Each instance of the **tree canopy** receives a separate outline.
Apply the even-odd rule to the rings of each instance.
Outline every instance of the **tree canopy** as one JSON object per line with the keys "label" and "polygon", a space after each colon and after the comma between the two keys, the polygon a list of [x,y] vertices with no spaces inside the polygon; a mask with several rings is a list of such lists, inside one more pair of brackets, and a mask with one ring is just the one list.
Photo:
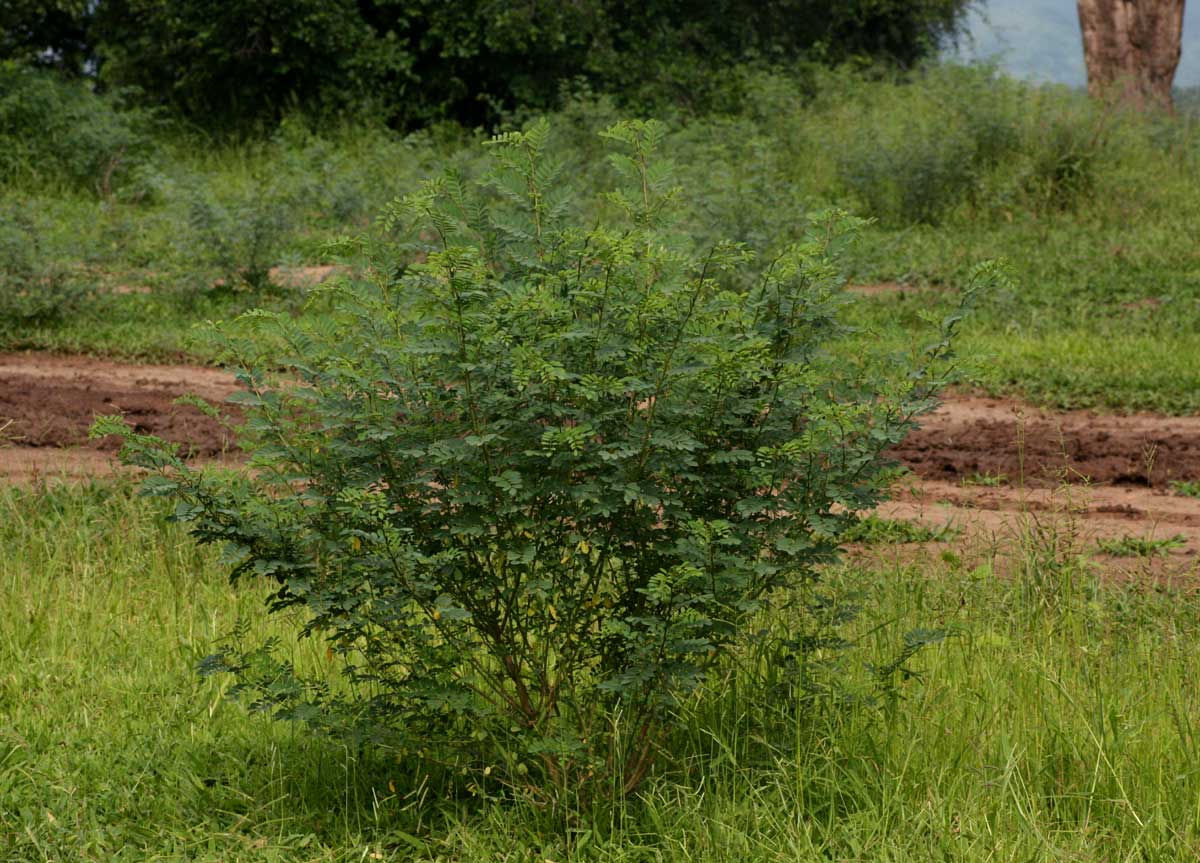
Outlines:
{"label": "tree canopy", "polygon": [[0,12],[0,58],[54,66],[68,73],[94,75],[102,86],[139,88],[142,100],[207,124],[269,120],[293,108],[321,114],[369,110],[404,128],[444,118],[474,125],[491,123],[505,110],[518,105],[537,109],[553,105],[564,80],[577,81],[635,102],[691,99],[720,80],[722,70],[735,63],[791,64],[803,59],[834,63],[856,58],[910,67],[956,32],[970,0],[654,0],[534,0],[521,4],[484,0],[16,0]]}

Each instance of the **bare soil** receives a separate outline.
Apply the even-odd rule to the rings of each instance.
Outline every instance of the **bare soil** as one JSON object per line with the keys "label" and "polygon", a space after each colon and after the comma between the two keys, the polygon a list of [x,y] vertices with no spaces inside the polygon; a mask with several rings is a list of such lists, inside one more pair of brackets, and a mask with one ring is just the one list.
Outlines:
{"label": "bare soil", "polygon": [[[1200,555],[1200,500],[1171,492],[1172,480],[1200,480],[1200,417],[1114,416],[1083,412],[1048,412],[1012,400],[953,395],[893,453],[913,474],[879,510],[879,515],[957,527],[975,544],[1011,543],[1034,530],[1068,530],[1073,541],[1092,547],[1104,538],[1183,539],[1155,559],[1193,568]],[[137,430],[180,443],[193,457],[215,459],[229,452],[234,444],[228,430],[195,408],[173,404],[176,398],[188,392],[218,404],[237,388],[232,375],[220,369],[185,365],[134,365],[81,356],[68,357],[33,353],[0,355],[0,481],[30,482],[40,478],[81,478],[114,472],[116,440],[88,441],[87,432],[96,415],[122,413]]]}
{"label": "bare soil", "polygon": [[959,396],[948,399],[940,409],[922,420],[922,426],[894,451],[897,458],[923,479],[967,483],[1002,479],[1003,484],[1040,488],[1054,487],[1064,482],[1130,486],[1164,489],[1173,481],[1200,479],[1200,417],[1169,417],[1147,414],[1122,416],[1102,415],[1087,411],[1049,412],[1011,400]]}
{"label": "bare soil", "polygon": [[0,477],[21,480],[52,476],[76,477],[108,473],[119,443],[114,437],[91,441],[87,433],[96,416],[121,413],[139,433],[153,434],[181,444],[188,455],[210,459],[229,451],[233,442],[228,430],[193,406],[174,404],[175,399],[184,394],[195,394],[214,404],[221,401],[237,388],[231,374],[217,369],[193,366],[132,365],[82,356],[61,357],[43,354],[0,354]]}
{"label": "bare soil", "polygon": [[958,395],[950,398],[892,453],[913,475],[878,512],[881,517],[912,520],[936,527],[952,526],[961,532],[957,547],[1017,550],[1037,542],[1057,544],[1059,554],[1102,554],[1099,543],[1108,540],[1171,541],[1148,556],[1108,557],[1105,571],[1147,575],[1196,574],[1200,562],[1200,500],[1175,493],[1173,482],[1200,478],[1200,417],[1169,417],[1146,414],[1115,416],[1083,411],[1051,412],[1012,400]]}

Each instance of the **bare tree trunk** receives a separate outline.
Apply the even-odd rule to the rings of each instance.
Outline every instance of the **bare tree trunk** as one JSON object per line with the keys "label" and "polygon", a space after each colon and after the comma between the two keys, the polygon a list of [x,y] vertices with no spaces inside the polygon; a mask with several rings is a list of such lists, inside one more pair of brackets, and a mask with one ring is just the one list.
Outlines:
{"label": "bare tree trunk", "polygon": [[1139,110],[1154,105],[1173,111],[1172,85],[1181,54],[1184,0],[1077,0],[1087,72],[1089,94],[1100,97],[1114,96]]}

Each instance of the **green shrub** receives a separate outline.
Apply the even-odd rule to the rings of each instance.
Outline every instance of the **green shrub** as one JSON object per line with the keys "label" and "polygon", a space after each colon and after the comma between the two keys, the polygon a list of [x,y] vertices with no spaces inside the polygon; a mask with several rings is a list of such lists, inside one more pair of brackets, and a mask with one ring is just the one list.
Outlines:
{"label": "green shrub", "polygon": [[234,577],[262,576],[278,583],[269,607],[302,611],[301,634],[324,638],[345,675],[333,680],[302,679],[276,646],[242,644],[240,629],[205,668],[235,674],[258,709],[459,770],[483,788],[507,786],[538,796],[629,792],[645,778],[680,699],[703,684],[712,666],[753,637],[748,622],[787,590],[814,581],[856,512],[876,502],[890,473],[882,453],[901,439],[944,378],[952,316],[915,369],[905,360],[831,355],[844,303],[837,256],[857,224],[837,214],[819,217],[808,239],[782,250],[748,291],[730,290],[753,255],[737,243],[697,249],[673,228],[671,165],[654,159],[664,128],[655,122],[626,122],[605,132],[622,186],[608,194],[600,220],[577,221],[544,123],[494,140],[495,169],[478,184],[448,173],[388,208],[380,240],[347,241],[344,249],[366,255],[368,280],[322,289],[332,312],[315,322],[256,312],[225,331],[229,355],[240,365],[251,472],[237,476],[188,468],[166,445],[105,419],[94,433],[125,433],[127,459],[162,471],[144,490],[178,498],[176,513],[202,542],[224,542]]}
{"label": "green shrub", "polygon": [[224,291],[247,290],[259,292],[272,288],[270,270],[279,263],[293,222],[292,202],[289,195],[262,181],[255,181],[249,188],[220,199],[209,190],[193,189],[187,196],[187,229],[179,239],[180,255],[187,262],[192,280],[201,279],[201,284],[188,286],[192,289],[208,290],[214,287]]}
{"label": "green shrub", "polygon": [[1102,121],[1089,106],[1079,107],[1062,98],[1038,111],[1028,136],[1029,144],[1020,178],[1023,190],[1039,211],[1071,209],[1081,199],[1093,191],[1097,174],[1097,164],[1105,144]]}
{"label": "green shrub", "polygon": [[54,323],[79,310],[91,295],[94,287],[90,282],[61,264],[46,261],[36,226],[17,209],[11,206],[0,209],[0,331],[32,325]]}
{"label": "green shrub", "polygon": [[148,114],[125,109],[117,98],[97,96],[85,82],[61,80],[52,73],[7,62],[0,63],[0,183],[19,182],[81,188],[108,196],[133,167],[143,163],[152,147],[147,132]]}
{"label": "green shrub", "polygon": [[938,223],[958,205],[975,199],[983,173],[1005,159],[1020,143],[1005,85],[987,70],[948,67],[931,69],[914,79],[868,85],[858,77],[833,81],[844,102],[831,111],[838,118],[840,143],[837,170],[839,190],[857,197],[867,213],[891,224]]}
{"label": "green shrub", "polygon": [[949,209],[967,197],[975,180],[973,141],[961,130],[911,117],[900,124],[871,127],[842,154],[839,167],[842,182],[865,206],[867,212],[890,223],[937,223]]}

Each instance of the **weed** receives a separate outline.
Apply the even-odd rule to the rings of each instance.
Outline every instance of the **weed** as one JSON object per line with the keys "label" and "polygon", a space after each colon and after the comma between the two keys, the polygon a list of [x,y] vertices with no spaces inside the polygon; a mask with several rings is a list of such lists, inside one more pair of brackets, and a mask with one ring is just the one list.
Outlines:
{"label": "weed", "polygon": [[1007,483],[1008,479],[1007,475],[998,473],[994,474],[989,471],[972,473],[962,479],[962,485],[966,487],[998,487]]}
{"label": "weed", "polygon": [[1171,490],[1177,495],[1196,498],[1200,498],[1200,481],[1174,481],[1170,483]]}
{"label": "weed", "polygon": [[1186,545],[1186,539],[1180,535],[1167,538],[1155,538],[1126,535],[1118,538],[1102,538],[1097,541],[1097,550],[1104,554],[1117,557],[1141,557],[1145,558],[1166,555],[1172,550]]}

